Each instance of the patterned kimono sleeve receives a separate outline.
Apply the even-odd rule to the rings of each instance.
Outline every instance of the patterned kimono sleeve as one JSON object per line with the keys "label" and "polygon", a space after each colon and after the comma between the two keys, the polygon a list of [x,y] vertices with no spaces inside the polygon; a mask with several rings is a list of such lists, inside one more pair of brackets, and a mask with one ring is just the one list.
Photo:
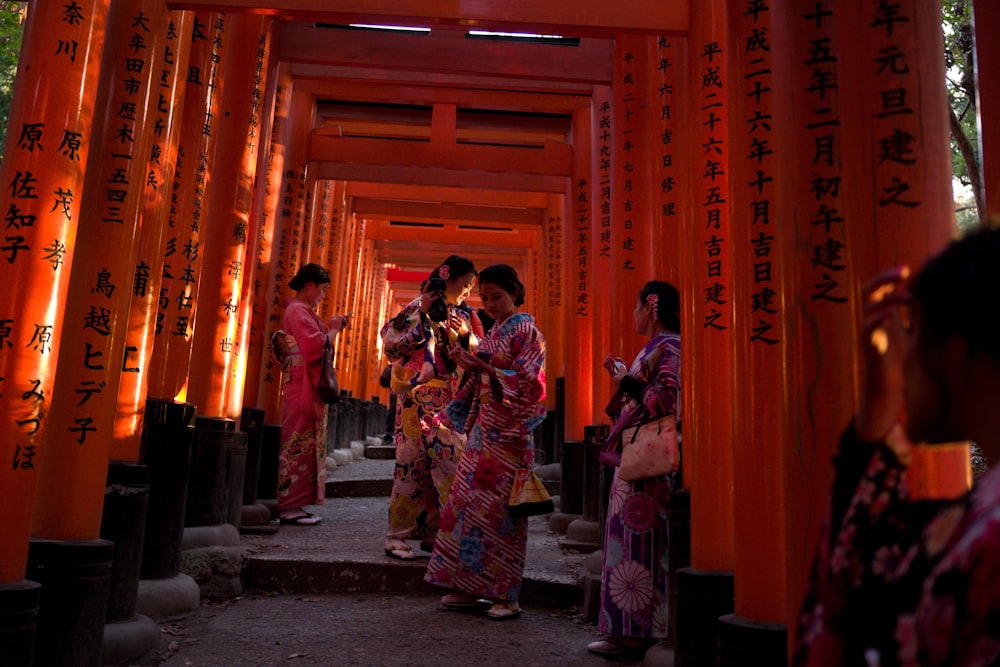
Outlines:
{"label": "patterned kimono sleeve", "polygon": [[642,396],[642,402],[648,414],[657,417],[677,412],[678,400],[680,389],[680,348],[679,337],[668,337],[660,347],[658,358],[654,356],[652,360],[656,366],[646,371],[650,373],[650,382],[645,386]]}
{"label": "patterned kimono sleeve", "polygon": [[384,325],[380,332],[385,353],[391,361],[398,361],[406,358],[426,346],[426,333],[423,326],[418,299],[410,303],[398,314]]}
{"label": "patterned kimono sleeve", "polygon": [[539,330],[531,323],[522,323],[517,326],[509,340],[509,356],[512,368],[508,369],[498,369],[497,374],[502,394],[502,406],[534,418],[536,411],[532,409],[545,398],[545,376],[544,372],[545,354],[545,339]]}
{"label": "patterned kimono sleeve", "polygon": [[322,322],[316,314],[305,305],[295,304],[288,307],[285,314],[285,330],[294,337],[306,365],[313,365],[322,359],[325,345],[328,339],[328,331],[321,326]]}
{"label": "patterned kimono sleeve", "polygon": [[842,436],[839,451],[834,460],[835,473],[831,502],[815,558],[797,629],[792,665],[826,666],[840,663],[842,651],[845,665],[864,659],[859,654],[863,647],[876,644],[894,618],[886,608],[889,599],[887,578],[892,568],[890,564],[907,551],[913,539],[915,526],[909,525],[905,518],[911,515],[909,498],[904,481],[911,454],[907,443],[892,437],[892,444],[862,442],[851,425]]}

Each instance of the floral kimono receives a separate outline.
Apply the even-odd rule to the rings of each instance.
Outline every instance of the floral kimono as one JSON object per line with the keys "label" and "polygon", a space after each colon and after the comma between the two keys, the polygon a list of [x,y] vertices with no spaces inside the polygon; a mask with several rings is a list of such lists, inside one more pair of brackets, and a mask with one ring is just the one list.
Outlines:
{"label": "floral kimono", "polygon": [[510,518],[507,508],[516,472],[533,464],[533,430],[544,419],[545,377],[544,373],[545,343],[530,314],[516,313],[492,327],[480,345],[478,355],[499,370],[496,374],[474,373],[442,416],[443,422],[469,432],[468,442],[460,459],[450,497],[442,512],[441,525],[425,577],[428,582],[498,601],[516,601],[520,592],[525,556],[527,533],[527,518]]}
{"label": "floral kimono", "polygon": [[1000,664],[1000,468],[992,468],[979,479],[971,492],[955,500],[911,500],[906,485],[906,471],[911,458],[910,444],[902,437],[890,436],[885,443],[864,443],[850,427],[842,437],[836,465],[832,502],[797,631],[792,665],[814,667],[840,665],[867,667],[981,667]]}
{"label": "floral kimono", "polygon": [[[443,353],[451,343],[442,328],[434,325],[420,309],[420,298],[416,298],[382,328],[381,335],[385,352],[393,367],[391,383],[392,390],[397,394],[394,439],[396,454],[395,474],[390,499],[387,539],[417,539],[427,543],[433,542],[440,519],[440,508],[447,498],[454,476],[455,466],[464,444],[464,436],[449,433],[431,424],[433,419],[451,400],[459,378],[457,370],[450,370]],[[428,355],[432,356],[437,375],[425,383],[413,385],[409,381],[419,373]],[[455,312],[468,319],[470,330],[476,330],[471,315],[463,308],[456,308]],[[479,340],[471,333],[469,339],[460,342],[473,349]]]}
{"label": "floral kimono", "polygon": [[[599,631],[611,635],[636,638],[666,638],[669,626],[669,532],[667,511],[674,478],[673,474],[628,482],[620,478],[616,467],[611,489],[605,531]],[[628,371],[631,381],[623,382],[622,404],[601,455],[602,463],[616,466],[620,463],[622,431],[648,419],[674,413],[680,425],[680,339],[676,333],[664,332],[650,339],[637,356]]]}
{"label": "floral kimono", "polygon": [[283,323],[289,355],[284,361],[282,405],[282,444],[279,457],[278,502],[280,510],[324,503],[326,476],[326,410],[315,389],[321,370],[325,346],[328,340],[328,331],[322,320],[308,305],[293,299],[286,306]]}

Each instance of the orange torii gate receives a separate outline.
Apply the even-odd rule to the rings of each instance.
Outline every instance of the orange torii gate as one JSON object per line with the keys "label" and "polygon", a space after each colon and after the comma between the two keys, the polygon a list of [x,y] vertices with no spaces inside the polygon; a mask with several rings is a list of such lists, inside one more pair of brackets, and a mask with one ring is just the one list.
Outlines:
{"label": "orange torii gate", "polygon": [[[636,353],[630,317],[638,287],[653,277],[675,281],[682,293],[685,484],[691,493],[691,567],[678,574],[678,664],[704,664],[721,631],[731,664],[739,664],[743,640],[773,656],[783,655],[821,520],[835,438],[855,402],[856,286],[884,263],[918,262],[945,242],[952,230],[944,82],[937,3],[901,0],[891,17],[873,0],[842,7],[811,0],[646,0],[609,7],[604,1],[506,2],[502,18],[480,8],[404,0],[378,4],[313,0],[95,0],[63,4],[30,1],[19,76],[0,176],[0,210],[5,216],[0,277],[13,296],[0,311],[0,506],[11,528],[0,539],[0,595],[23,595],[31,538],[96,543],[109,455],[136,458],[142,398],[118,405],[117,393],[196,402],[203,415],[235,417],[241,406],[262,408],[271,422],[279,418],[279,385],[266,340],[279,323],[289,278],[305,260],[325,262],[335,278],[327,313],[352,311],[358,329],[337,342],[342,386],[361,399],[376,394],[380,355],[374,331],[416,292],[418,280],[452,251],[472,257],[478,267],[504,260],[529,279],[529,303],[550,340],[549,377],[565,379],[566,441],[581,440],[584,426],[603,422],[609,388],[600,363],[607,352]],[[152,19],[169,22],[191,46],[173,53],[187,79],[174,104],[161,104],[160,87],[181,78],[145,68],[126,39]],[[980,68],[981,143],[987,212],[1000,216],[997,73]],[[924,452],[924,494],[953,493],[967,483],[967,451]],[[158,304],[111,297],[110,274],[135,271],[140,230],[142,264],[163,268]],[[140,197],[155,133],[173,194],[164,232],[151,194]],[[486,28],[580,37],[573,47],[467,39],[460,28],[471,22]],[[430,25],[430,35],[387,34],[323,27],[359,22]],[[132,81],[124,91],[145,101],[96,97],[98,77]],[[978,34],[1000,27],[1000,11],[985,0],[974,0]],[[905,155],[885,156],[880,139],[889,135],[917,137]],[[108,253],[95,233],[114,219],[117,251]],[[121,125],[134,138],[135,154],[113,147]],[[996,61],[996,44],[979,40],[978,63]],[[872,67],[888,51],[909,67]],[[699,612],[685,595],[711,600]]]}

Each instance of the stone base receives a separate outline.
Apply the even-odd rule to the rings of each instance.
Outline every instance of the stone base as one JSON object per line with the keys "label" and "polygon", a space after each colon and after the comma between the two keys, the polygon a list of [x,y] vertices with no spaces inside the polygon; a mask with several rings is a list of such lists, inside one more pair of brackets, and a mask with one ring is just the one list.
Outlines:
{"label": "stone base", "polygon": [[241,546],[211,546],[184,550],[181,554],[180,568],[197,582],[202,597],[225,600],[237,597],[243,593],[242,571],[249,560],[249,548]]}
{"label": "stone base", "polygon": [[198,608],[200,601],[200,593],[198,585],[190,575],[180,573],[174,577],[166,579],[146,580],[140,579],[136,604],[136,614],[147,616],[157,623],[168,621],[186,616]]}
{"label": "stone base", "polygon": [[205,526],[185,527],[183,533],[182,550],[216,546],[234,546],[240,544],[239,532],[236,527],[230,524],[219,524],[212,526]]}
{"label": "stone base", "polygon": [[350,450],[354,460],[361,460],[365,458],[365,449],[368,444],[364,441],[355,440],[350,442]]}
{"label": "stone base", "polygon": [[593,574],[601,574],[603,570],[603,559],[604,557],[603,550],[597,550],[589,554],[585,559],[584,564],[587,572]]}
{"label": "stone base", "polygon": [[327,456],[325,462],[326,471],[331,472],[337,470],[338,465],[335,458],[332,456]]}
{"label": "stone base", "polygon": [[109,665],[127,664],[146,653],[156,646],[160,638],[159,626],[150,618],[144,615],[136,615],[129,619],[112,623],[105,624],[102,649],[102,665]]}
{"label": "stone base", "polygon": [[732,613],[734,608],[734,574],[730,571],[710,571],[690,568],[677,569],[675,582],[676,598],[676,617],[675,658],[678,664],[686,666],[715,665],[717,661],[717,648],[720,616]]}
{"label": "stone base", "polygon": [[392,444],[386,445],[382,444],[374,445],[368,444],[365,448],[365,457],[369,459],[387,460],[395,458],[396,450],[395,446]]}
{"label": "stone base", "polygon": [[583,598],[580,612],[586,622],[591,623],[596,623],[600,614],[602,579],[601,575],[588,573],[581,576],[579,582],[583,592]]}
{"label": "stone base", "polygon": [[338,466],[346,465],[350,463],[354,460],[354,456],[351,450],[346,448],[338,448],[330,450],[329,454],[335,461]]}
{"label": "stone base", "polygon": [[549,527],[551,531],[566,535],[569,524],[577,520],[582,518],[582,516],[578,514],[565,514],[561,512],[554,512],[548,516]]}
{"label": "stone base", "polygon": [[785,624],[760,622],[742,618],[734,614],[727,614],[719,618],[718,650],[718,667],[755,667],[759,665],[787,665],[787,642]]}
{"label": "stone base", "polygon": [[595,521],[583,518],[578,518],[567,525],[566,537],[559,542],[561,548],[570,549],[581,552],[591,552],[600,548],[600,531],[599,524]]}
{"label": "stone base", "polygon": [[240,534],[247,533],[259,534],[262,532],[269,534],[277,530],[277,526],[271,523],[272,518],[270,509],[265,505],[261,503],[250,505],[242,505],[241,524],[239,530]]}
{"label": "stone base", "polygon": [[675,663],[674,658],[674,649],[669,645],[665,643],[658,643],[649,648],[645,654],[643,662],[643,667],[674,667]]}

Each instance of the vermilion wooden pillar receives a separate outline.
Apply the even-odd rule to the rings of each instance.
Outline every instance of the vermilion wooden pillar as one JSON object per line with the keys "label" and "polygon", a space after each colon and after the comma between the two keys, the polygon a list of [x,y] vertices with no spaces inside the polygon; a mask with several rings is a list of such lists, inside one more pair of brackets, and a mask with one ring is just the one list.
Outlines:
{"label": "vermilion wooden pillar", "polygon": [[[683,469],[685,485],[690,488],[691,522],[691,567],[677,571],[677,627],[676,662],[683,666],[709,664],[715,661],[718,617],[732,611],[734,554],[733,513],[735,475],[751,475],[752,471],[733,471],[733,448],[742,445],[742,436],[733,432],[733,313],[732,238],[730,226],[729,162],[733,149],[729,137],[727,24],[725,0],[711,0],[691,4],[690,29],[687,41],[684,127],[689,149],[681,151],[690,182],[681,183],[691,206],[690,223],[684,226],[685,261],[682,300]],[[735,391],[751,391],[752,387],[738,387]]]}
{"label": "vermilion wooden pillar", "polygon": [[270,336],[278,326],[273,306],[276,273],[281,269],[280,239],[283,233],[283,224],[279,212],[285,152],[282,142],[283,130],[287,124],[291,98],[290,93],[291,79],[290,64],[279,64],[274,70],[274,88],[267,103],[271,110],[271,127],[266,168],[263,175],[264,184],[254,191],[261,198],[259,247],[257,263],[258,267],[254,282],[253,318],[251,348],[257,348],[254,356],[257,366],[249,365],[246,383],[247,401],[255,400],[254,405],[265,410],[265,421],[279,420],[278,399],[280,392],[280,368],[274,364],[271,352]]}
{"label": "vermilion wooden pillar", "polygon": [[257,299],[262,290],[258,273],[263,265],[262,256],[265,237],[273,232],[273,208],[269,215],[264,213],[273,203],[269,181],[270,177],[271,139],[275,92],[276,52],[273,45],[276,24],[272,21],[268,27],[269,35],[262,34],[258,41],[257,64],[253,83],[248,140],[257,144],[256,171],[250,215],[244,278],[242,288],[238,334],[240,354],[237,359],[236,380],[230,390],[228,415],[234,419],[241,415],[243,406],[257,406],[263,336],[261,332],[263,316],[257,317],[262,311],[257,306]]}
{"label": "vermilion wooden pillar", "polygon": [[168,222],[170,228],[165,246],[165,260],[160,288],[154,348],[150,363],[148,396],[169,400],[185,400],[193,334],[197,290],[200,283],[204,254],[201,249],[202,231],[205,223],[206,190],[214,163],[214,145],[219,118],[220,82],[216,81],[220,71],[214,60],[223,58],[225,39],[217,31],[219,14],[199,12],[194,17],[191,28],[191,42],[179,142]]}
{"label": "vermilion wooden pillar", "polygon": [[[845,171],[844,188],[868,223],[850,228],[849,250],[855,259],[860,280],[866,280],[885,267],[905,263],[917,270],[929,255],[942,250],[954,232],[948,107],[944,80],[943,41],[940,6],[921,0],[901,0],[892,4],[870,0],[856,0],[838,9],[837,26],[846,42],[850,34],[852,48],[845,48],[839,61],[838,80],[857,82],[841,89],[846,163],[864,167]],[[953,496],[967,489],[970,478],[968,453],[956,448],[917,449],[909,475],[911,484],[924,496]],[[933,475],[923,476],[928,468],[934,468]]]}
{"label": "vermilion wooden pillar", "polygon": [[592,269],[595,245],[592,239],[592,173],[591,110],[576,110],[572,119],[573,169],[569,193],[566,199],[566,218],[570,221],[564,235],[566,262],[565,273],[569,288],[567,292],[572,301],[567,313],[565,333],[566,339],[574,342],[565,351],[564,409],[565,441],[582,441],[584,426],[592,423],[592,384],[594,380],[592,359],[591,338],[596,325],[591,308],[591,298],[601,279]]}
{"label": "vermilion wooden pillar", "polygon": [[[90,138],[109,0],[78,1],[74,10],[52,2],[30,2],[19,63],[20,74],[15,81],[3,161],[0,165],[0,208],[3,212],[4,230],[0,247],[0,283],[9,286],[0,313],[0,455],[5,463],[0,468],[0,509],[5,525],[0,534],[0,585],[22,581],[25,575],[34,501],[42,461],[50,455],[44,448],[45,413],[53,392],[64,312],[80,214],[85,172],[91,145]],[[40,107],[36,100],[50,101]]]}
{"label": "vermilion wooden pillar", "polygon": [[682,304],[683,384],[691,411],[684,415],[685,479],[691,489],[692,541],[691,566],[706,570],[729,570],[733,567],[732,468],[733,433],[732,428],[732,285],[730,249],[728,174],[726,158],[733,149],[727,143],[728,112],[725,73],[726,20],[723,1],[713,0],[692,6],[691,33],[688,39],[688,88],[692,93],[686,108],[685,124],[691,135],[687,162],[690,175],[691,224],[685,238],[690,260],[689,277]]}
{"label": "vermilion wooden pillar", "polygon": [[[331,181],[329,217],[324,242],[323,264],[331,273],[332,285],[331,289],[342,290],[337,269],[342,249],[343,224],[346,207],[346,181]],[[326,319],[335,314],[336,298],[329,296],[321,304],[320,314]]]}
{"label": "vermilion wooden pillar", "polygon": [[678,84],[679,73],[685,67],[684,54],[675,37],[658,36],[655,44],[653,73],[647,84],[653,86],[647,98],[656,104],[651,104],[649,141],[653,162],[653,175],[650,187],[653,195],[653,239],[652,276],[667,281],[679,287],[681,276],[681,257],[685,250],[681,244],[682,222],[689,209],[682,200],[678,180],[690,176],[681,171],[679,145],[685,141],[678,119],[681,95]]}
{"label": "vermilion wooden pillar", "polygon": [[223,58],[221,115],[229,120],[219,126],[216,141],[216,164],[222,168],[212,171],[206,209],[209,216],[202,231],[204,260],[197,299],[196,334],[192,343],[192,361],[189,373],[188,400],[198,406],[198,414],[216,417],[228,417],[229,396],[235,377],[236,360],[241,352],[238,348],[239,313],[250,229],[250,212],[260,141],[249,138],[259,111],[254,99],[255,79],[266,61],[266,49],[260,50],[261,39],[267,41],[271,21],[259,15],[237,13],[226,16],[225,26],[226,52]]}
{"label": "vermilion wooden pillar", "polygon": [[171,12],[161,28],[166,33],[159,53],[153,53],[149,64],[155,73],[155,85],[149,98],[150,110],[149,122],[153,123],[153,140],[145,183],[145,204],[142,216],[142,229],[138,240],[137,259],[130,291],[132,295],[128,318],[125,358],[118,393],[117,415],[115,419],[111,459],[133,461],[138,459],[149,376],[149,365],[155,339],[156,318],[164,265],[164,245],[168,230],[168,218],[174,179],[183,103],[191,42],[188,38],[194,16],[191,12]]}
{"label": "vermilion wooden pillar", "polygon": [[651,106],[657,98],[651,96],[650,83],[655,77],[654,55],[655,36],[617,35],[615,39],[615,64],[612,88],[614,125],[612,136],[612,203],[611,342],[612,352],[630,361],[644,343],[635,332],[633,314],[639,288],[653,277],[653,195],[651,190],[654,152],[649,134]]}
{"label": "vermilion wooden pillar", "polygon": [[[546,268],[537,286],[539,310],[543,315],[541,320],[547,343],[546,354],[546,370],[547,390],[546,407],[552,410],[555,406],[555,378],[565,376],[565,361],[566,349],[564,331],[569,315],[567,305],[568,296],[567,283],[564,271],[564,259],[565,253],[563,235],[569,233],[573,222],[564,220],[565,203],[564,196],[549,194],[543,223],[542,244],[543,264]],[[590,223],[589,216],[585,223]]]}
{"label": "vermilion wooden pillar", "polygon": [[293,295],[287,285],[299,267],[299,246],[297,242],[296,223],[302,220],[301,215],[296,216],[297,200],[296,193],[304,177],[308,133],[306,129],[311,127],[313,112],[311,95],[293,90],[290,72],[282,68],[278,74],[279,78],[276,90],[275,115],[272,142],[271,174],[280,169],[276,180],[277,196],[274,226],[274,239],[271,245],[270,256],[271,270],[266,289],[266,329],[264,333],[263,368],[257,407],[264,409],[269,420],[280,420],[281,371],[272,361],[270,349],[270,337],[281,325],[285,301]]}
{"label": "vermilion wooden pillar", "polygon": [[986,207],[985,216],[991,226],[1000,226],[1000,72],[994,64],[1000,61],[1000,43],[994,37],[1000,33],[1000,7],[989,0],[973,0],[976,58],[977,96],[977,109],[979,125],[979,147]]}
{"label": "vermilion wooden pillar", "polygon": [[[355,217],[355,223],[346,249],[347,253],[348,267],[343,278],[347,295],[346,312],[353,313],[355,317],[363,319],[363,292],[365,257],[365,236],[366,220]],[[358,371],[358,356],[357,343],[364,333],[352,326],[337,337],[338,346],[337,350],[336,368],[345,378],[345,388],[356,387]]]}
{"label": "vermilion wooden pillar", "polygon": [[610,421],[604,411],[613,393],[611,380],[603,366],[606,355],[612,352],[611,333],[611,282],[600,278],[612,274],[611,231],[612,209],[611,183],[612,107],[610,87],[601,85],[594,88],[590,113],[590,178],[588,198],[590,213],[590,245],[589,270],[595,279],[591,279],[588,306],[591,325],[591,354],[590,365],[592,376],[592,417],[589,423],[606,423]]}
{"label": "vermilion wooden pillar", "polygon": [[781,155],[776,153],[774,133],[782,128],[772,122],[775,106],[773,60],[771,51],[772,15],[765,4],[728,6],[728,39],[724,46],[728,66],[721,74],[728,79],[729,129],[717,157],[730,178],[731,216],[728,245],[732,264],[731,294],[733,309],[733,462],[735,613],[720,618],[720,661],[738,663],[750,654],[765,664],[786,663],[786,543],[783,453],[788,394],[786,355],[785,308],[794,300],[785,298],[790,228],[775,202],[782,186],[778,171]]}
{"label": "vermilion wooden pillar", "polygon": [[787,39],[771,40],[773,118],[758,118],[753,135],[768,138],[773,154],[763,157],[769,173],[776,173],[767,210],[761,210],[774,234],[783,285],[775,289],[784,307],[779,309],[787,366],[784,441],[787,596],[785,619],[791,641],[829,498],[833,456],[840,434],[853,414],[856,379],[854,358],[857,336],[857,267],[847,252],[848,239],[855,229],[865,230],[872,222],[852,205],[842,182],[852,163],[845,156],[844,116],[860,114],[838,103],[846,87],[828,85],[838,79],[838,62],[845,49],[854,49],[855,39],[838,33],[830,8],[805,0],[777,0],[771,4],[770,18],[762,15],[757,21],[772,21],[768,35],[787,35]]}
{"label": "vermilion wooden pillar", "polygon": [[320,228],[322,224],[320,219],[321,213],[320,208],[319,187],[320,183],[316,178],[315,170],[308,170],[304,193],[304,218],[301,255],[302,253],[303,263],[316,262],[321,257],[322,247]]}
{"label": "vermilion wooden pillar", "polygon": [[47,454],[39,472],[39,484],[46,492],[36,495],[32,537],[63,540],[94,540],[99,537],[105,486],[121,374],[135,371],[125,353],[126,327],[134,277],[136,242],[143,223],[148,163],[154,127],[147,103],[157,69],[153,65],[166,37],[167,12],[157,0],[123,0],[110,7],[95,113],[100,122],[89,138],[93,148],[88,160],[80,220],[66,305],[59,354],[59,383],[53,388],[44,445]]}

